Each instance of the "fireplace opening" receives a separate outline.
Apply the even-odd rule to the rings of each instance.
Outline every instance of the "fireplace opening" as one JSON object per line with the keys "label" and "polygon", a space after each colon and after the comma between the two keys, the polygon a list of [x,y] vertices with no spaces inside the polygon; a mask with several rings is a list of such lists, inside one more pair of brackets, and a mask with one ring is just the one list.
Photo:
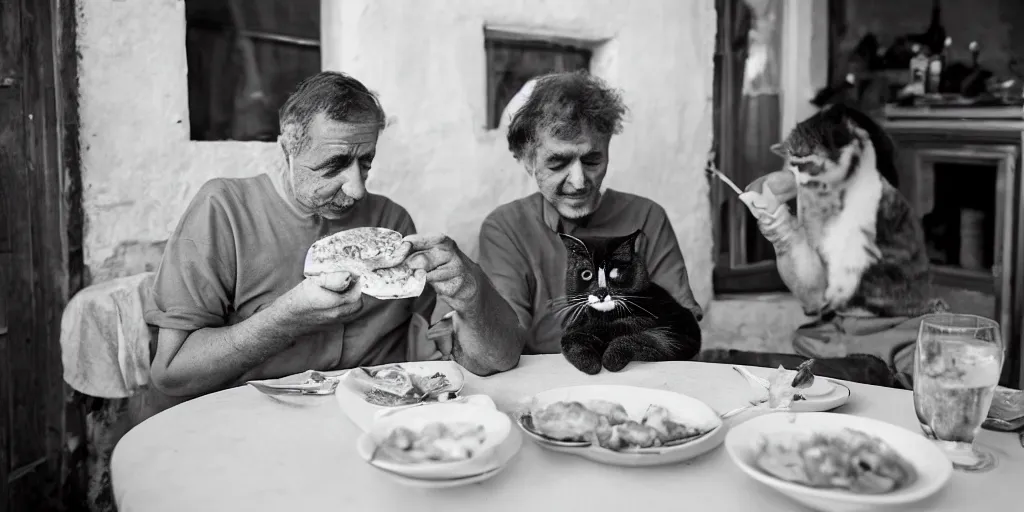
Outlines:
{"label": "fireplace opening", "polygon": [[998,165],[985,163],[970,163],[937,162],[933,165],[934,185],[929,191],[934,199],[932,210],[923,217],[923,225],[928,252],[932,264],[957,268],[962,270],[990,273],[996,260],[995,247],[996,220],[999,213],[996,208]]}

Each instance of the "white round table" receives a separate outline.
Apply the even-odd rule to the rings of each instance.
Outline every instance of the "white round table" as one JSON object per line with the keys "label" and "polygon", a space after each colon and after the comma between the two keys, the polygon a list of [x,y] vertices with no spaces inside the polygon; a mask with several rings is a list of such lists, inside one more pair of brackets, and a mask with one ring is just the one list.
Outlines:
{"label": "white round table", "polygon": [[[281,402],[245,386],[195,399],[158,414],[133,429],[118,444],[111,459],[115,498],[120,512],[240,511],[257,512],[366,510],[416,512],[441,511],[635,511],[644,510],[785,511],[802,510],[798,504],[743,475],[721,447],[685,464],[647,468],[624,468],[600,465],[579,457],[545,451],[524,436],[522,449],[504,472],[481,484],[438,491],[404,487],[357,458],[355,443],[360,431],[341,411],[334,397],[299,397],[302,401]],[[524,356],[515,370],[482,379],[468,373],[463,394],[488,394],[502,411],[510,411],[521,399],[550,388],[583,384],[625,384],[678,391],[702,400],[721,412],[743,405],[750,392],[745,381],[728,366],[695,362],[635,363],[618,373],[603,372],[589,377],[569,365],[560,355]],[[983,475],[956,472],[949,486],[933,498],[905,510],[960,511],[975,509],[1014,510],[1024,506],[1024,450],[1015,434],[982,431],[979,440],[997,452],[1000,467]],[[848,383],[853,398],[837,412],[884,420],[920,433],[909,391]],[[752,372],[767,376],[771,369],[751,368]],[[742,414],[726,424],[745,419]]]}

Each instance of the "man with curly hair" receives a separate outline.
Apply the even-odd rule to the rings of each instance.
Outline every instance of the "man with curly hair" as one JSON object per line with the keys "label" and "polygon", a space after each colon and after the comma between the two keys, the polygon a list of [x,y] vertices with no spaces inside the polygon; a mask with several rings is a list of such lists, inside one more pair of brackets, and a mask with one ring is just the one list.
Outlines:
{"label": "man with curly hair", "polygon": [[537,183],[538,192],[499,207],[487,216],[481,227],[479,263],[497,289],[517,313],[522,329],[528,331],[525,354],[559,353],[562,329],[549,304],[565,294],[566,251],[558,233],[584,237],[623,236],[642,229],[645,241],[642,251],[652,281],[666,290],[698,319],[702,318],[702,310],[693,297],[683,256],[674,231],[664,209],[652,200],[629,193],[602,188],[610,158],[609,147],[612,136],[620,131],[626,109],[619,95],[596,77],[585,73],[561,73],[539,77],[525,102],[512,119],[507,136],[510,151]]}

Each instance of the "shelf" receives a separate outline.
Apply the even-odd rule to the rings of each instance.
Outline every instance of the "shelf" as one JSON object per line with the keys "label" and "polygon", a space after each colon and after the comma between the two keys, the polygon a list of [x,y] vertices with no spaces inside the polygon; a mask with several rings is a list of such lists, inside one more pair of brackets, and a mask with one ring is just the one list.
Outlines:
{"label": "shelf", "polygon": [[931,266],[932,282],[937,285],[955,288],[960,288],[995,295],[996,291],[994,283],[994,278],[991,272],[970,270],[952,266],[933,264]]}
{"label": "shelf", "polygon": [[983,107],[961,106],[935,106],[903,107],[895,105],[885,105],[884,114],[888,120],[907,119],[930,120],[951,119],[963,121],[1009,120],[1024,121],[1024,106],[999,106]]}

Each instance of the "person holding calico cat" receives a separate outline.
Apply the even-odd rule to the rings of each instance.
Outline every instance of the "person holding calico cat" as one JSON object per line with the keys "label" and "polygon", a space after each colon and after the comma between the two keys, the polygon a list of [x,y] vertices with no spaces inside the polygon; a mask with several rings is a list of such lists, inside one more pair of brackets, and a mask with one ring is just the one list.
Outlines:
{"label": "person holding calico cat", "polygon": [[510,151],[537,183],[539,192],[496,208],[481,226],[479,265],[516,313],[528,339],[525,354],[562,353],[580,372],[620,371],[631,361],[689,360],[695,357],[701,348],[700,309],[690,288],[686,266],[675,233],[663,208],[647,198],[601,187],[609,164],[609,141],[621,128],[625,108],[618,94],[587,73],[563,73],[539,77],[521,108],[514,114],[507,135]]}
{"label": "person holding calico cat", "polygon": [[[775,248],[779,273],[788,287],[804,306],[805,313],[816,320],[798,329],[794,339],[794,350],[801,356],[842,358],[855,354],[866,354],[887,361],[896,379],[909,389],[912,385],[914,343],[922,315],[947,310],[945,303],[930,297],[929,266],[921,222],[893,184],[897,178],[892,143],[883,129],[863,113],[842,103],[828,106],[797,125],[783,142],[772,149],[785,159],[785,169],[768,174],[749,185],[741,198],[758,220],[759,229]],[[785,202],[797,200],[797,214],[794,218]]]}

